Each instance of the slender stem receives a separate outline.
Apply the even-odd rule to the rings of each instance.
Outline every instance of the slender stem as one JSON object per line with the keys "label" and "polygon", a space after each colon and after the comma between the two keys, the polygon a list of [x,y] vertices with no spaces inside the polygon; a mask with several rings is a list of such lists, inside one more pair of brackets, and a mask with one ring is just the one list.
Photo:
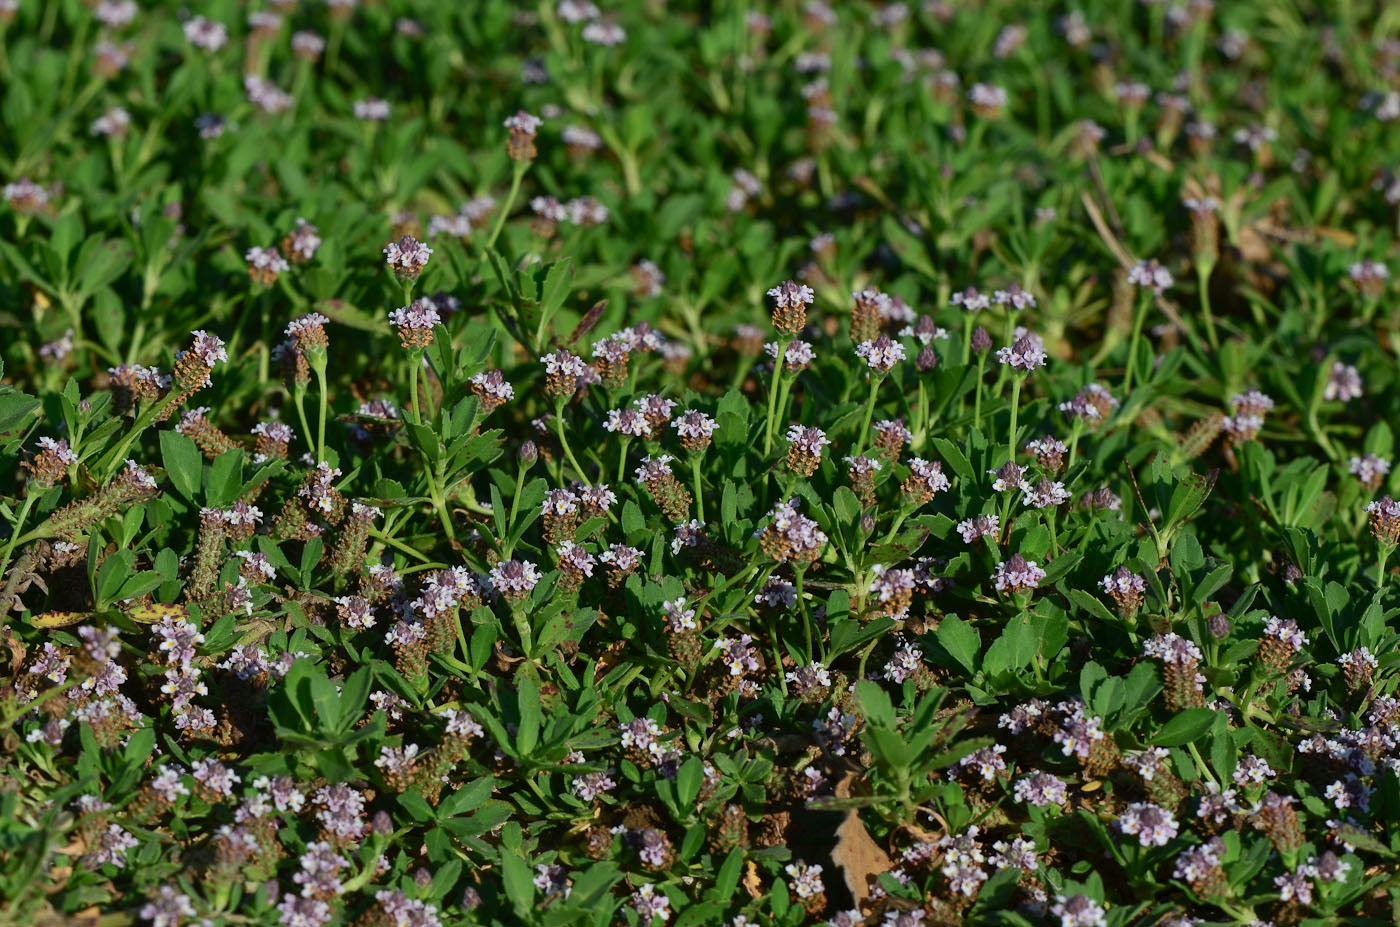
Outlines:
{"label": "slender stem", "polygon": [[906,508],[897,514],[889,530],[880,544],[887,544],[891,542],[900,528],[913,510]]}
{"label": "slender stem", "polygon": [[1077,456],[1077,446],[1082,433],[1082,419],[1076,416],[1071,427],[1071,432],[1069,454],[1067,466],[1072,468]]}
{"label": "slender stem", "polygon": [[294,405],[296,409],[304,438],[308,445],[309,451],[314,454],[317,450],[304,409],[304,400],[305,390],[304,386],[298,385],[293,392]]}
{"label": "slender stem", "polygon": [[883,379],[883,374],[872,372],[869,377],[870,385],[870,390],[866,406],[862,427],[857,445],[856,457],[863,454],[866,444],[880,381]]}
{"label": "slender stem", "polygon": [[631,440],[631,436],[627,435],[623,435],[621,439],[616,482],[618,487],[624,485],[625,478],[626,456]]}
{"label": "slender stem", "polygon": [[115,469],[115,464],[125,458],[126,451],[139,435],[154,422],[178,396],[178,391],[172,390],[164,398],[154,403],[137,419],[132,428],[119,444],[105,455],[93,470],[105,474],[109,479]]}
{"label": "slender stem", "polygon": [[1386,564],[1394,545],[1383,543],[1380,546],[1378,558],[1378,591],[1383,591],[1386,584]]}
{"label": "slender stem", "polygon": [[1014,463],[1016,456],[1017,421],[1019,408],[1019,399],[1023,378],[1019,376],[1013,376],[1012,387],[1012,395],[1010,413],[1010,426],[1008,436],[1008,461]]}
{"label": "slender stem", "polygon": [[1199,299],[1208,340],[1213,350],[1219,351],[1219,343],[1214,322],[1209,293],[1209,281],[1214,265],[1212,260],[1200,259],[1196,265],[1198,279]]}
{"label": "slender stem", "polygon": [[702,456],[698,453],[689,454],[693,481],[693,486],[697,511],[697,518],[703,525],[705,521],[700,463]]}
{"label": "slender stem", "polygon": [[517,516],[520,497],[523,495],[523,483],[528,469],[522,464],[518,464],[515,488],[511,502],[508,521],[506,525],[506,538],[502,538],[502,559],[510,559],[513,548],[513,544],[510,539],[512,535]]}
{"label": "slender stem", "polygon": [[974,420],[980,422],[980,412],[984,387],[985,371],[985,354],[978,356],[978,376],[975,391],[974,414]]}
{"label": "slender stem", "polygon": [[1144,290],[1139,299],[1138,307],[1134,317],[1131,333],[1123,390],[1125,401],[1130,392],[1136,364],[1136,352],[1140,337],[1141,330],[1145,320],[1146,311],[1152,297],[1150,290]]}
{"label": "slender stem", "polygon": [[519,191],[524,174],[528,167],[528,162],[516,161],[514,165],[511,187],[485,246],[487,250],[492,248],[501,232]]}
{"label": "slender stem", "polygon": [[785,353],[790,341],[780,343],[774,361],[773,375],[769,393],[766,425],[765,430],[764,454],[765,458],[771,453],[774,434],[777,402],[777,395],[784,363]]}
{"label": "slender stem", "polygon": [[511,610],[512,621],[521,640],[522,652],[527,658],[532,657],[533,635],[528,615],[525,614],[519,603],[511,603]]}
{"label": "slender stem", "polygon": [[325,460],[325,440],[326,422],[328,414],[327,403],[327,389],[324,366],[316,370],[319,392],[319,415],[316,448],[316,460],[318,464]]}
{"label": "slender stem", "polygon": [[443,499],[442,487],[437,484],[442,477],[442,461],[438,460],[437,469],[427,475],[428,483],[428,495],[433,499],[433,508],[437,510],[438,519],[442,524],[442,530],[447,532],[447,539],[453,541],[457,540],[457,534],[452,528],[452,516],[447,510],[447,502]]}
{"label": "slender stem", "polygon": [[3,579],[17,543],[20,538],[23,526],[38,494],[32,487],[27,493],[17,519],[13,526],[11,535],[0,558],[0,579]]}
{"label": "slender stem", "polygon": [[591,488],[591,484],[585,472],[578,462],[570,446],[564,429],[562,412],[563,408],[563,398],[556,400],[556,412],[554,418],[556,434],[568,460],[574,468],[580,479],[586,486]]}
{"label": "slender stem", "polygon": [[371,529],[370,536],[381,543],[385,544],[428,564],[433,564],[431,558],[416,549],[381,531]]}
{"label": "slender stem", "polygon": [[421,354],[418,350],[410,353],[410,397],[411,417],[414,424],[421,424],[421,418],[419,410],[418,389],[418,377],[421,364]]}
{"label": "slender stem", "polygon": [[779,626],[776,612],[770,620],[770,631],[775,673],[779,681],[782,693],[786,698],[787,692],[786,674],[783,670],[783,663],[781,653],[781,644],[778,630]]}
{"label": "slender stem", "polygon": [[805,642],[805,651],[808,664],[812,663],[815,659],[815,654],[813,645],[814,637],[812,625],[804,594],[803,584],[805,568],[797,568],[795,572],[796,600],[803,623]]}

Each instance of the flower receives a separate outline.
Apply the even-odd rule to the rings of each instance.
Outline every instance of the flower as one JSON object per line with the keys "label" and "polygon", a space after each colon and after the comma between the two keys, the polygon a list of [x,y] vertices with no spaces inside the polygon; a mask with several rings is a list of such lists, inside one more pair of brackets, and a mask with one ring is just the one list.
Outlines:
{"label": "flower", "polygon": [[355,117],[363,121],[379,122],[388,120],[390,115],[390,107],[387,101],[377,97],[370,97],[365,99],[354,101],[352,109]]}
{"label": "flower", "polygon": [[109,110],[91,123],[90,130],[93,135],[108,137],[121,137],[126,135],[131,122],[130,114],[123,108],[119,106]]}
{"label": "flower", "polygon": [[1136,802],[1128,805],[1119,817],[1117,827],[1121,833],[1138,838],[1138,842],[1143,846],[1164,846],[1174,838],[1178,831],[1178,824],[1171,812],[1155,804],[1148,802]]}
{"label": "flower", "polygon": [[532,591],[542,576],[533,562],[511,559],[497,564],[491,569],[488,575],[492,588],[509,600],[521,600]]}
{"label": "flower", "polygon": [[423,297],[413,301],[409,306],[394,309],[388,316],[391,323],[396,326],[403,347],[413,349],[423,348],[432,343],[434,326],[440,323],[441,319],[435,304],[429,298]]}
{"label": "flower", "polygon": [[1339,362],[1334,362],[1324,390],[1324,399],[1345,402],[1361,397],[1363,391],[1363,382],[1356,367]]}
{"label": "flower", "polygon": [[1008,365],[1014,369],[1027,373],[1045,365],[1047,358],[1041,339],[1033,333],[1026,332],[1018,337],[1010,346],[1000,348],[996,355],[1000,363]]}
{"label": "flower", "polygon": [[433,251],[429,246],[408,235],[404,235],[397,241],[391,241],[383,247],[386,263],[400,279],[411,279],[418,276],[426,265]]}
{"label": "flower", "polygon": [[218,51],[227,44],[229,37],[227,28],[224,24],[210,20],[202,16],[195,16],[184,23],[182,28],[186,39],[193,45],[206,51]]}
{"label": "flower", "polygon": [[1017,593],[1036,588],[1041,580],[1046,577],[1046,572],[1033,561],[1028,561],[1018,553],[1013,555],[1009,560],[998,563],[994,576],[995,586],[998,591],[1006,591]]}
{"label": "flower", "polygon": [[1060,918],[1061,927],[1106,927],[1105,909],[1097,902],[1082,894],[1077,894],[1072,896],[1057,895],[1050,912]]}
{"label": "flower", "polygon": [[856,356],[865,360],[868,368],[877,373],[887,373],[900,361],[905,360],[906,354],[903,345],[894,341],[886,334],[881,333],[876,339],[863,341],[855,349]]}
{"label": "flower", "polygon": [[591,22],[581,31],[581,37],[587,42],[610,47],[618,45],[626,40],[626,32],[622,27],[614,23],[600,22]]}
{"label": "flower", "polygon": [[1159,292],[1171,286],[1174,282],[1173,275],[1155,260],[1139,260],[1129,271],[1128,278],[1131,283],[1141,288],[1148,289]]}

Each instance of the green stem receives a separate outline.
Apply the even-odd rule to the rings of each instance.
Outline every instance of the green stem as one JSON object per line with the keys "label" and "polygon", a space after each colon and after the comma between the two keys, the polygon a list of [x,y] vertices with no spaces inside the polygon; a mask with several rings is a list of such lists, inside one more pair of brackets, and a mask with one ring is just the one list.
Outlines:
{"label": "green stem", "polygon": [[1069,452],[1067,467],[1072,467],[1077,457],[1077,446],[1082,433],[1083,424],[1081,419],[1076,416],[1073,421],[1071,428],[1071,432]]}
{"label": "green stem", "polygon": [[1199,299],[1208,340],[1213,350],[1219,352],[1219,343],[1217,333],[1215,328],[1209,293],[1209,280],[1215,262],[1203,258],[1198,260],[1196,266],[1198,279]]}
{"label": "green stem", "polygon": [[1023,378],[1015,375],[1012,382],[1012,395],[1010,413],[1010,427],[1008,435],[1008,461],[1014,462],[1016,457],[1017,424],[1019,407],[1019,399]]}
{"label": "green stem", "polygon": [[974,413],[974,421],[980,422],[980,411],[984,387],[985,371],[985,355],[979,355],[978,362],[978,376],[975,390]]}
{"label": "green stem", "polygon": [[1130,393],[1136,364],[1136,351],[1140,338],[1141,329],[1144,323],[1148,306],[1152,298],[1151,290],[1145,290],[1140,298],[1137,310],[1135,314],[1129,342],[1129,348],[1123,390],[1125,400]]}
{"label": "green stem", "polygon": [[527,162],[515,161],[513,169],[512,183],[507,197],[498,216],[485,246],[488,250],[493,247],[501,232],[519,191],[524,174],[529,166]]}
{"label": "green stem", "polygon": [[804,627],[805,651],[808,665],[812,663],[815,659],[813,627],[805,600],[803,583],[804,579],[805,568],[797,568],[795,572],[796,598],[797,603]]}
{"label": "green stem", "polygon": [[417,425],[421,424],[421,418],[419,410],[418,389],[418,377],[421,364],[421,351],[412,351],[410,355],[410,406],[412,422]]}
{"label": "green stem", "polygon": [[524,614],[518,603],[511,603],[511,610],[512,621],[521,640],[523,654],[528,658],[532,658],[533,635],[528,616]]}
{"label": "green stem", "polygon": [[0,581],[4,577],[18,540],[20,539],[22,529],[38,494],[32,487],[27,493],[17,519],[13,526],[11,536],[5,547],[3,555],[0,555]]}
{"label": "green stem", "polygon": [[435,471],[427,475],[427,481],[431,498],[444,530],[450,540],[455,542],[455,533],[440,485],[442,461],[440,460]]}
{"label": "green stem", "polygon": [[317,465],[325,460],[325,440],[326,422],[328,414],[327,389],[324,367],[324,363],[316,372],[319,391],[319,415],[316,447],[315,451]]}
{"label": "green stem", "polygon": [[502,540],[502,560],[510,559],[514,544],[510,539],[513,535],[518,511],[519,501],[523,493],[523,483],[528,469],[523,465],[518,463],[515,490],[512,497],[509,513],[509,517],[506,527],[507,537]]}
{"label": "green stem", "polygon": [[117,463],[123,460],[130,446],[140,434],[153,423],[176,398],[177,393],[173,390],[160,400],[154,403],[137,419],[131,430],[119,444],[105,455],[93,470],[104,474],[110,479]]}
{"label": "green stem", "polygon": [[380,531],[371,530],[370,536],[379,542],[394,548],[423,562],[429,564],[433,563],[431,558],[403,542]]}
{"label": "green stem", "polygon": [[564,428],[562,412],[564,404],[562,398],[556,400],[554,421],[556,433],[567,458],[574,468],[580,479],[590,489],[592,485],[583,469],[578,462],[569,444]]}
{"label": "green stem", "polygon": [[625,483],[626,456],[632,437],[624,434],[621,438],[618,465],[616,483],[620,490]]}
{"label": "green stem", "polygon": [[311,453],[316,453],[317,448],[312,436],[304,409],[305,386],[298,384],[293,393],[293,399],[304,438]]}
{"label": "green stem", "polygon": [[698,520],[703,524],[705,521],[700,463],[701,459],[701,453],[693,453],[689,455]]}
{"label": "green stem", "polygon": [[863,454],[865,449],[880,381],[883,379],[883,374],[872,372],[869,377],[870,383],[870,390],[863,419],[863,423],[857,444],[856,456]]}
{"label": "green stem", "polygon": [[764,454],[765,458],[771,453],[774,434],[778,392],[784,363],[785,353],[790,341],[780,343],[774,361],[773,375],[769,393],[765,431]]}

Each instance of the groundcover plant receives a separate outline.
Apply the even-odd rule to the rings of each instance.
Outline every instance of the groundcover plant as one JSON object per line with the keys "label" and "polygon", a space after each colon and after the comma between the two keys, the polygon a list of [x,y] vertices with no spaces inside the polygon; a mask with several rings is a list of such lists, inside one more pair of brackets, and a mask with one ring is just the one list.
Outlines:
{"label": "groundcover plant", "polygon": [[1400,912],[1400,721],[1394,448],[1400,323],[1388,270],[1400,202],[1400,8],[1362,0],[806,3],[362,0],[0,0],[0,624],[0,925],[447,925],[1387,925]]}

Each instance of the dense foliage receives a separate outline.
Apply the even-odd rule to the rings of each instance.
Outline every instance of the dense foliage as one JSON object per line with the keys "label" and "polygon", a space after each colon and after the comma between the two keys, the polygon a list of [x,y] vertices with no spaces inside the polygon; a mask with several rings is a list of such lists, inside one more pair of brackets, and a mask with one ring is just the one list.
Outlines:
{"label": "dense foliage", "polygon": [[1393,5],[1350,0],[1000,2],[704,4],[394,0],[0,0],[0,469],[0,923],[414,927],[475,924],[1004,925],[1386,924],[1400,911],[1400,722],[1394,437],[1398,324],[1389,273],[1400,194],[1400,20]]}

